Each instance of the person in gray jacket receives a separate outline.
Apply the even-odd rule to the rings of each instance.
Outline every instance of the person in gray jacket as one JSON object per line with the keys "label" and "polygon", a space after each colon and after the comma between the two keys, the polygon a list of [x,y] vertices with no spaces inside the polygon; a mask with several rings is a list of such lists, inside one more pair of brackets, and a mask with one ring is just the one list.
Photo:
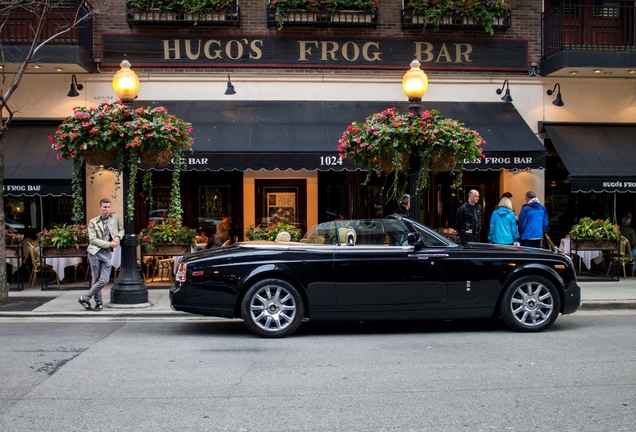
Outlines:
{"label": "person in gray jacket", "polygon": [[[122,223],[116,214],[111,211],[111,203],[109,199],[105,198],[100,200],[101,214],[90,220],[88,227],[89,240],[88,253],[88,259],[91,271],[91,287],[85,294],[80,297],[78,301],[85,309],[99,311],[103,310],[102,289],[109,281],[112,266],[111,262],[113,249],[119,246],[120,242],[124,235],[124,228]],[[95,307],[93,308],[90,302],[94,296],[95,302]]]}

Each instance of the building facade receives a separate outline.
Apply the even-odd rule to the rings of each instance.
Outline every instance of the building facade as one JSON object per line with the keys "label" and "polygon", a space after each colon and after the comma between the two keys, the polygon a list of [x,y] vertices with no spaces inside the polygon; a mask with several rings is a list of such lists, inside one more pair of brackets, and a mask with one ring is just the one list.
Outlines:
{"label": "building facade", "polygon": [[[260,1],[236,1],[224,13],[194,14],[184,9],[150,13],[118,2],[93,17],[90,47],[80,43],[81,30],[71,48],[54,45],[33,61],[11,103],[19,112],[6,140],[5,215],[36,231],[55,223],[70,222],[70,167],[58,163],[46,137],[75,106],[91,106],[115,100],[111,79],[125,55],[141,80],[136,106],[165,106],[169,112],[193,124],[194,147],[181,182],[185,225],[210,233],[222,217],[231,216],[239,239],[248,226],[286,220],[305,228],[332,218],[373,217],[392,212],[397,202],[386,194],[386,178],[375,176],[365,185],[365,167],[356,167],[337,153],[338,139],[348,125],[389,107],[409,110],[400,82],[415,55],[430,80],[421,108],[438,110],[482,133],[486,160],[466,167],[462,190],[454,194],[447,174],[435,174],[430,187],[419,196],[421,213],[412,216],[435,228],[454,227],[454,213],[469,189],[478,188],[487,218],[493,212],[503,191],[511,192],[518,213],[527,190],[534,190],[550,211],[552,231],[563,234],[581,216],[619,218],[623,211],[636,211],[636,169],[624,161],[636,145],[632,137],[636,121],[635,8],[633,2],[510,0],[502,17],[492,18],[492,35],[460,9],[441,18],[437,29],[401,0],[379,0],[373,13],[333,12],[327,5],[316,10],[275,15],[275,8]],[[87,215],[96,213],[100,197],[113,196],[121,214],[122,200],[114,171],[86,167]],[[170,165],[155,168],[153,208],[139,199],[136,229],[163,217],[169,199]],[[67,97],[73,73],[82,87],[77,97]],[[513,101],[501,100],[507,89]],[[235,93],[227,92],[231,80]],[[563,106],[553,104],[558,95]]]}

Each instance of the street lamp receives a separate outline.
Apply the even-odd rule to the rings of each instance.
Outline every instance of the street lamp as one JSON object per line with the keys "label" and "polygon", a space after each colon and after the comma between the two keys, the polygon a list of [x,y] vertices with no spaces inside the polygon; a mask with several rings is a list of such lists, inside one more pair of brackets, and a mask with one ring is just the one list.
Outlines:
{"label": "street lamp", "polygon": [[[138,240],[135,233],[134,218],[128,216],[127,201],[130,188],[136,186],[129,183],[130,175],[130,170],[138,168],[127,164],[127,168],[123,175],[123,185],[122,190],[124,198],[124,224],[125,234],[121,244],[121,267],[117,278],[111,290],[111,304],[136,305],[148,303],[148,291],[137,267],[137,248]],[[139,78],[131,68],[131,63],[124,59],[120,65],[120,69],[114,76],[112,82],[113,88],[117,96],[128,108],[132,108],[132,102],[136,98],[139,87]]]}
{"label": "street lamp", "polygon": [[[410,70],[404,74],[402,82],[403,91],[409,99],[409,109],[412,114],[416,116],[421,116],[421,101],[428,88],[428,77],[420,68],[420,62],[414,58],[410,65]],[[420,170],[420,161],[417,155],[411,154],[409,161],[409,191],[412,198],[411,208],[415,220],[420,221],[420,200],[416,189],[417,177]]]}

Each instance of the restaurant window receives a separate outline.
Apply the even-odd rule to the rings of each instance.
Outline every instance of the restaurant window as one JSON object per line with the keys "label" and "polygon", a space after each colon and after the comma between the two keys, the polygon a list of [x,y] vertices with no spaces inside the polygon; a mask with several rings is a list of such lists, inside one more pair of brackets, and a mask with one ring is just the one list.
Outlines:
{"label": "restaurant window", "polygon": [[279,222],[290,224],[300,228],[302,232],[306,232],[307,227],[306,210],[307,201],[306,192],[306,179],[291,179],[287,180],[255,180],[256,189],[255,214],[256,225],[269,226]]}

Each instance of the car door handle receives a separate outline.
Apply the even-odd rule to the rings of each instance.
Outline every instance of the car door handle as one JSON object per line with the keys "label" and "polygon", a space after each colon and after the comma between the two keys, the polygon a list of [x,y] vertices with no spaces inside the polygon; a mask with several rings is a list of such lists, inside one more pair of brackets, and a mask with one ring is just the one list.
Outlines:
{"label": "car door handle", "polygon": [[442,253],[438,254],[409,254],[408,257],[413,258],[423,259],[436,258],[441,258],[450,256],[447,254],[440,254]]}

